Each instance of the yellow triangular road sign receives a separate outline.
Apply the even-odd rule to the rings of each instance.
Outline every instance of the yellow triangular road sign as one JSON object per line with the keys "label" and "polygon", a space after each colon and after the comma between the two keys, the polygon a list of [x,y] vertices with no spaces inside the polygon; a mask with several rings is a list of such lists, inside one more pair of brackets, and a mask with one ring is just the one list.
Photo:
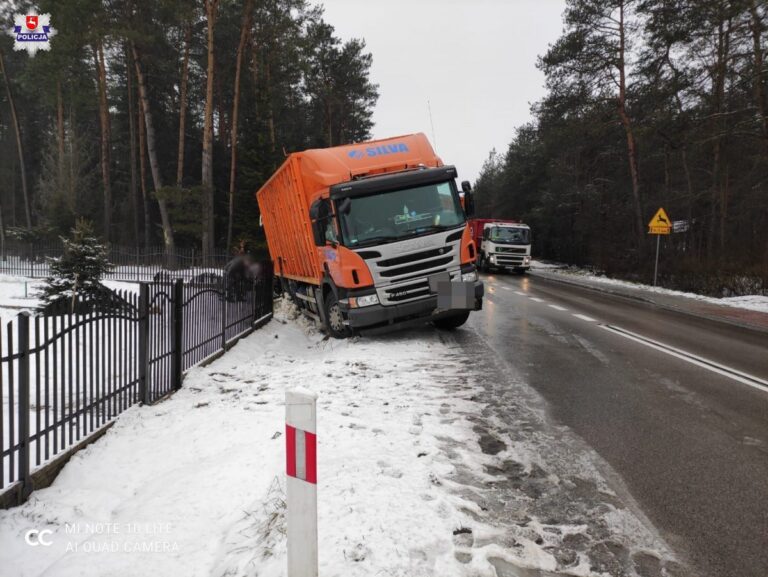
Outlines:
{"label": "yellow triangular road sign", "polygon": [[649,229],[648,234],[660,234],[665,235],[671,233],[672,225],[671,221],[663,208],[659,208],[655,215],[648,224]]}

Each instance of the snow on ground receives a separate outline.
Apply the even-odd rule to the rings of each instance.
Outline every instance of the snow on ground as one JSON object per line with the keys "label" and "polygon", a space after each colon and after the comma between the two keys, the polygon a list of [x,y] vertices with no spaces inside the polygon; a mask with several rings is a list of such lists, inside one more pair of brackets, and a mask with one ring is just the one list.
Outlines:
{"label": "snow on ground", "polygon": [[532,261],[532,270],[541,270],[547,272],[611,286],[641,290],[659,294],[688,298],[717,305],[721,305],[768,313],[768,295],[750,295],[734,297],[715,298],[694,293],[679,291],[616,279],[594,274],[587,270],[569,266],[537,261]]}
{"label": "snow on ground", "polygon": [[[0,274],[0,323],[4,324],[16,317],[20,312],[25,311],[33,312],[41,303],[39,294],[44,285],[44,280]],[[103,284],[113,290],[127,290],[133,292],[138,292],[139,283],[106,280]]]}
{"label": "snow on ground", "polygon": [[42,285],[42,281],[28,278],[5,275],[0,275],[0,322],[5,324],[24,310],[34,310],[39,304],[39,300],[36,296],[37,292]]}
{"label": "snow on ground", "polygon": [[[445,418],[447,411],[477,411],[473,402],[457,396],[447,400],[442,387],[461,373],[463,360],[449,353],[434,331],[417,332],[394,339],[332,341],[281,315],[210,366],[191,371],[181,391],[166,402],[150,407],[134,407],[122,415],[104,438],[75,456],[51,488],[38,491],[26,505],[0,514],[0,566],[20,575],[281,575],[285,574],[284,465],[284,391],[299,384],[318,393],[320,561],[322,575],[464,575],[467,568],[454,558],[453,531],[470,522],[459,497],[450,494],[440,481],[455,468],[440,448],[442,437],[473,446],[471,427],[461,419]],[[52,529],[53,546],[30,548],[23,539],[29,528]],[[488,561],[477,559],[476,574],[493,575]],[[112,527],[113,534],[88,534]]]}
{"label": "snow on ground", "polygon": [[[274,320],[207,367],[192,369],[179,392],[158,406],[134,407],[123,413],[102,439],[75,455],[51,487],[35,492],[26,505],[0,513],[0,566],[19,576],[135,576],[156,575],[280,577],[286,574],[284,450],[284,392],[297,385],[318,393],[318,469],[320,574],[326,577],[386,576],[485,577],[527,575],[545,577],[559,569],[571,575],[624,574],[611,570],[614,555],[642,554],[658,565],[670,555],[664,544],[624,505],[597,471],[587,452],[564,439],[568,432],[544,433],[539,424],[545,413],[527,408],[529,392],[525,384],[506,380],[507,370],[479,357],[487,348],[478,341],[468,355],[465,342],[474,332],[453,336],[428,328],[379,337],[337,341],[323,337],[290,307],[280,304]],[[28,547],[23,538],[29,529],[52,530],[50,547]],[[505,417],[495,415],[494,403],[513,411]]]}

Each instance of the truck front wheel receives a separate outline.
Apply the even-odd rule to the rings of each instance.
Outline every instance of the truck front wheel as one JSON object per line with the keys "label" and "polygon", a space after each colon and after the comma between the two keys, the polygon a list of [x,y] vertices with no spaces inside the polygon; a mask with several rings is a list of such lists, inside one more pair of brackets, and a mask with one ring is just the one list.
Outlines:
{"label": "truck front wheel", "polygon": [[468,311],[463,311],[453,315],[432,321],[437,328],[444,330],[453,330],[463,325],[468,320],[470,312]]}
{"label": "truck front wheel", "polygon": [[478,257],[477,266],[478,270],[482,272],[487,272],[489,269],[487,262],[487,258],[484,253],[481,252]]}
{"label": "truck front wheel", "polygon": [[325,296],[325,309],[326,327],[330,335],[335,338],[345,338],[350,336],[351,332],[349,328],[344,322],[344,317],[340,306],[332,290]]}

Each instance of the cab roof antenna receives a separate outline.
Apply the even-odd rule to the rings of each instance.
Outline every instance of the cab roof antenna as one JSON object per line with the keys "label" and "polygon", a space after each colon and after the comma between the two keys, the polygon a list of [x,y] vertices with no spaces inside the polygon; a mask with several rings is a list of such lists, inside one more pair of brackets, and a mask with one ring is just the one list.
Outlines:
{"label": "cab roof antenna", "polygon": [[431,108],[431,104],[429,98],[427,101],[428,112],[431,128],[432,138],[432,142],[434,146],[435,149],[437,149],[437,145],[434,126]]}

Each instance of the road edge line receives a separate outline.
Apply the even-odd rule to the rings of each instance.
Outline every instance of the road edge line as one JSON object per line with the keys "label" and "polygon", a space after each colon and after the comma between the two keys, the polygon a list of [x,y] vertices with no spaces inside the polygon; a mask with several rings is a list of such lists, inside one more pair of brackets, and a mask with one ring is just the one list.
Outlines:
{"label": "road edge line", "polygon": [[768,393],[768,382],[753,375],[710,360],[655,340],[613,325],[600,324],[602,328],[623,337],[700,367],[711,371],[764,392]]}
{"label": "road edge line", "polygon": [[[727,318],[718,317],[698,312],[693,312],[689,310],[671,305],[660,303],[649,297],[638,295],[633,295],[624,293],[604,287],[584,284],[574,280],[558,278],[555,275],[559,273],[543,273],[532,271],[531,276],[537,277],[543,280],[577,287],[582,289],[642,303],[648,304],[659,308],[665,310],[696,318],[703,319],[712,322],[724,324],[759,333],[764,334],[768,333],[768,328]],[[727,307],[739,310],[751,310],[737,307]],[[714,305],[717,306],[727,306],[725,305]]]}

